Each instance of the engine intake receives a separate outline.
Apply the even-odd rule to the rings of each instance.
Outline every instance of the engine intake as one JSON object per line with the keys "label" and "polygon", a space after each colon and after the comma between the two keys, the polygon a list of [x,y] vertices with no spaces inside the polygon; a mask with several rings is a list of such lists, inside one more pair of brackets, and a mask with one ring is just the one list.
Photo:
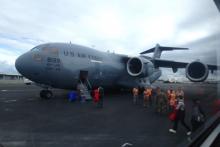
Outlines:
{"label": "engine intake", "polygon": [[153,73],[154,67],[152,62],[142,57],[132,57],[134,58],[130,58],[127,63],[127,73],[128,71],[129,75],[134,76],[145,77],[151,75]]}
{"label": "engine intake", "polygon": [[195,61],[191,63],[189,63],[186,67],[186,76],[190,81],[195,82],[201,82],[206,80],[208,76],[209,72],[208,66],[205,64],[199,61]]}

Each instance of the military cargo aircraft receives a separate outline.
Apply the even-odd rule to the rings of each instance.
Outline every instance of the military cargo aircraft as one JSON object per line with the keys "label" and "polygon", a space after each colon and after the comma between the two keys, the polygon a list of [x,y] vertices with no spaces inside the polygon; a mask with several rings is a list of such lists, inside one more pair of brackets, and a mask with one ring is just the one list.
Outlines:
{"label": "military cargo aircraft", "polygon": [[[190,81],[197,82],[201,82],[207,79],[210,70],[212,72],[217,69],[217,65],[210,65],[197,61],[186,63],[166,60],[160,59],[162,51],[183,50],[187,50],[187,48],[168,47],[160,46],[158,43],[155,47],[141,53],[136,57],[129,57],[129,56],[112,53],[99,51],[92,48],[82,46],[70,43],[48,43],[39,45],[17,58],[15,65],[19,73],[38,84],[43,85],[44,89],[40,92],[40,96],[44,98],[49,98],[52,96],[52,92],[47,88],[76,89],[78,84],[84,84],[89,90],[100,85],[107,88],[124,87],[130,88],[133,87],[145,87],[150,85],[161,76],[161,72],[160,67],[172,68],[174,73],[179,68],[185,68],[186,76]],[[153,57],[145,56],[148,53],[153,53]]]}

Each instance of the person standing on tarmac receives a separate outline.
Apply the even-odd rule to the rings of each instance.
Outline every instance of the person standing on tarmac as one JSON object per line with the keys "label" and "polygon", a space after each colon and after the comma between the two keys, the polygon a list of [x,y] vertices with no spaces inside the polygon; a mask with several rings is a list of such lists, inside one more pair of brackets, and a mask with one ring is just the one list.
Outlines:
{"label": "person standing on tarmac", "polygon": [[184,93],[182,89],[180,88],[182,87],[178,87],[177,91],[176,92],[176,97],[182,96],[184,99]]}
{"label": "person standing on tarmac", "polygon": [[98,107],[98,104],[100,97],[98,88],[95,88],[93,92],[93,100],[96,106]]}
{"label": "person standing on tarmac", "polygon": [[135,87],[132,89],[133,97],[133,103],[136,104],[137,104],[138,99],[139,95],[139,91],[137,87]]}
{"label": "person standing on tarmac", "polygon": [[99,108],[103,108],[103,104],[104,94],[104,90],[100,85],[98,89],[99,93],[99,97],[98,106]]}
{"label": "person standing on tarmac", "polygon": [[152,91],[150,88],[145,88],[144,93],[143,91],[144,98],[143,100],[144,102],[143,101],[144,105],[143,103],[144,107],[148,107],[150,102],[150,98]]}
{"label": "person standing on tarmac", "polygon": [[175,109],[177,100],[176,99],[176,94],[174,90],[170,90],[170,94],[169,103],[169,110],[172,111]]}
{"label": "person standing on tarmac", "polygon": [[167,110],[167,100],[166,95],[158,86],[157,90],[156,101],[156,111],[157,113],[161,113],[165,111],[166,108]]}
{"label": "person standing on tarmac", "polygon": [[181,124],[185,127],[187,131],[187,135],[190,135],[191,133],[191,132],[190,128],[186,125],[185,120],[185,107],[184,100],[183,96],[179,96],[178,98],[178,102],[176,108],[175,107],[176,111],[176,117],[174,121],[174,124],[172,129],[169,129],[169,133],[170,132],[175,134],[178,128],[178,124],[180,120],[181,122]]}
{"label": "person standing on tarmac", "polygon": [[171,98],[171,93],[172,89],[171,86],[168,90],[167,88],[167,96],[169,102]]}
{"label": "person standing on tarmac", "polygon": [[173,87],[171,86],[167,89],[167,93],[171,93],[172,90],[173,92]]}
{"label": "person standing on tarmac", "polygon": [[195,99],[193,102],[192,115],[191,120],[192,130],[193,132],[197,130],[200,126],[203,126],[201,125],[205,122],[205,118],[206,116],[200,104],[200,100],[199,99]]}

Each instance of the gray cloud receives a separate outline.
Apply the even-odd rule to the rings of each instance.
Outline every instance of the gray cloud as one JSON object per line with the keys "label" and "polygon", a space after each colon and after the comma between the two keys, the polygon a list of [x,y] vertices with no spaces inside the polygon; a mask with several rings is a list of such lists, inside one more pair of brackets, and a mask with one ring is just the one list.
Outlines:
{"label": "gray cloud", "polygon": [[0,65],[1,69],[0,67],[0,73],[2,73],[13,74],[18,73],[14,66],[15,65],[11,65],[6,62],[8,61],[0,61]]}
{"label": "gray cloud", "polygon": [[187,51],[176,51],[164,53],[162,57],[166,58],[164,59],[169,59],[181,61],[191,61],[199,59],[204,62],[207,62],[211,64],[216,64],[217,62],[217,58],[219,58],[217,52],[219,51],[220,47],[220,32],[216,32],[216,34],[213,34],[204,38],[197,40],[193,42],[188,43],[184,45],[182,45],[182,47],[186,47],[190,49]]}
{"label": "gray cloud", "polygon": [[[41,0],[37,1],[31,0],[24,0],[16,1],[8,0],[1,2],[0,17],[1,17],[0,30],[0,53],[3,53],[3,50],[14,50],[16,53],[11,60],[38,44],[48,42],[70,42],[90,46],[95,46],[96,49],[104,51],[108,50],[131,55],[137,55],[142,51],[146,49],[151,48],[157,43],[166,46],[178,46],[189,47],[191,51],[185,51],[183,56],[183,52],[170,52],[164,53],[162,57],[175,60],[190,61],[198,57],[205,61],[210,59],[214,59],[215,51],[219,45],[218,41],[219,36],[218,27],[220,24],[219,14],[213,2],[209,0],[200,1],[200,0],[193,1],[189,0],[171,2],[168,0],[163,1],[159,0],[150,1],[142,0],[135,1],[131,0],[114,1],[102,1],[84,0],[80,1],[62,0],[52,1],[54,0]],[[12,61],[6,61],[11,65]],[[0,61],[5,61],[1,58]]]}

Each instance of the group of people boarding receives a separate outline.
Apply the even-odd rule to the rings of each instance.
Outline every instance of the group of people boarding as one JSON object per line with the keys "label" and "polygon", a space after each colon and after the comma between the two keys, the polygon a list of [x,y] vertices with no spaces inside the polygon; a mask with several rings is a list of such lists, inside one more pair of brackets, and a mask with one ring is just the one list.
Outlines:
{"label": "group of people boarding", "polygon": [[149,108],[147,107],[152,106],[153,102],[154,103],[156,112],[160,114],[163,113],[169,113],[168,117],[173,123],[173,124],[172,128],[168,131],[175,134],[178,128],[178,123],[181,122],[181,123],[185,128],[187,132],[187,136],[191,134],[191,131],[195,131],[196,130],[204,123],[205,119],[205,114],[200,105],[200,100],[198,99],[194,99],[193,102],[192,110],[191,115],[191,121],[192,129],[187,125],[185,121],[186,109],[184,99],[184,91],[183,91],[180,86],[175,92],[171,86],[166,92],[159,87],[155,88],[157,89],[152,89],[151,87],[147,87],[143,89],[141,89],[136,87],[132,89],[133,96],[133,100],[134,104],[137,104],[141,99],[142,96],[143,98],[143,107]]}

